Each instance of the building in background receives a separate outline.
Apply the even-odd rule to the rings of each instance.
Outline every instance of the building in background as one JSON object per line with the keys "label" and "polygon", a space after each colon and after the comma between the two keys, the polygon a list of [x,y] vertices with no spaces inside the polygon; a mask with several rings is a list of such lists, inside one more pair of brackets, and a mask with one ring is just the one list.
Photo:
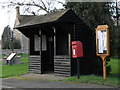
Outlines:
{"label": "building in background", "polygon": [[[28,38],[19,31],[16,29],[13,30],[13,35],[16,39],[20,41],[21,45],[21,49],[28,49]],[[18,19],[20,11],[19,13],[19,7],[16,7],[17,13],[16,14],[16,18],[14,26],[17,26],[20,22],[20,20]],[[29,32],[28,31],[28,33],[29,33]]]}

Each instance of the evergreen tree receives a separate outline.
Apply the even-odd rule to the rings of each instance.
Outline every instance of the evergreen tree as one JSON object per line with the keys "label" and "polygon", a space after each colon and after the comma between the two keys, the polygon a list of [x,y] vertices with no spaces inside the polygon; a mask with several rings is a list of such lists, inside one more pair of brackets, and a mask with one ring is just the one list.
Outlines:
{"label": "evergreen tree", "polygon": [[113,57],[117,56],[117,52],[118,53],[116,50],[118,49],[118,46],[116,42],[120,39],[118,37],[117,39],[116,29],[117,31],[113,17],[113,14],[115,14],[115,2],[67,2],[65,6],[64,4],[65,8],[69,9],[67,8],[69,8],[73,10],[91,29],[91,31],[92,29],[95,35],[95,29],[98,25],[102,25],[107,24],[110,28],[110,45],[111,57]]}
{"label": "evergreen tree", "polygon": [[[97,2],[67,2],[65,6],[64,4],[65,8],[70,9],[71,9],[86,23],[91,29],[92,30],[93,30],[94,35],[96,35],[95,32],[96,31],[95,28],[99,25],[103,25],[107,24],[110,28],[110,42],[111,46],[110,44],[111,48],[112,56],[114,56],[114,54],[113,54],[115,50],[114,43],[116,42],[113,40],[117,39],[115,37],[115,32],[116,28],[114,24],[114,22],[112,18],[112,14],[114,13],[112,9],[112,7],[113,3],[111,2],[101,2],[103,3]],[[101,74],[102,72],[102,65],[101,61],[103,61],[99,58],[98,59],[95,63],[96,63],[96,69],[95,74]],[[109,74],[111,70],[111,67],[109,66],[107,66],[107,73]],[[110,60],[108,56],[107,61],[111,61]],[[95,43],[95,36],[94,38],[94,45]]]}
{"label": "evergreen tree", "polygon": [[2,49],[13,49],[11,50],[16,49],[20,49],[21,48],[20,41],[13,37],[13,33],[9,25],[5,27],[2,35]]}

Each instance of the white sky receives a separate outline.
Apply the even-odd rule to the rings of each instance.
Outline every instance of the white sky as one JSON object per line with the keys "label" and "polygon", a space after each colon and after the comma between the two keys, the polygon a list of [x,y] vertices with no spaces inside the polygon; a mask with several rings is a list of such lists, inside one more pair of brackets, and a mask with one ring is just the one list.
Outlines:
{"label": "white sky", "polygon": [[[1,36],[5,27],[8,25],[10,25],[11,28],[15,27],[14,26],[14,24],[16,16],[16,12],[15,7],[13,8],[3,8],[5,9],[1,8],[0,9],[0,39],[1,41]],[[59,9],[63,8],[62,4],[58,4],[57,3],[56,8]],[[23,14],[23,11],[21,6],[20,9],[20,14]],[[0,2],[4,2],[9,0],[0,0]],[[60,0],[61,2],[65,2],[65,0]],[[43,13],[45,12],[40,12]],[[11,0],[13,1],[15,0]],[[9,11],[10,11],[10,12],[9,13]]]}
{"label": "white sky", "polygon": [[[5,9],[1,8],[0,9],[0,38],[1,40],[1,36],[3,32],[5,26],[6,28],[7,24],[8,26],[9,24],[12,29],[14,26],[14,24],[16,16],[16,12],[15,7],[13,8],[3,8]],[[56,8],[59,9],[63,8],[62,4],[56,4]],[[24,8],[20,7],[20,14],[23,14],[23,9]],[[0,2],[5,2],[9,0],[7,0],[0,0]],[[65,0],[56,0],[58,1],[65,2]],[[24,1],[28,1],[30,0],[26,0]],[[41,12],[41,14],[43,13],[45,12]],[[13,1],[15,0],[11,0]],[[21,1],[23,0],[19,0]],[[120,1],[120,0],[117,0],[119,1]],[[119,4],[120,6],[120,3]],[[1,7],[1,6],[0,5],[0,7]],[[34,7],[34,9],[35,9],[35,8]],[[8,12],[9,11],[11,12]]]}

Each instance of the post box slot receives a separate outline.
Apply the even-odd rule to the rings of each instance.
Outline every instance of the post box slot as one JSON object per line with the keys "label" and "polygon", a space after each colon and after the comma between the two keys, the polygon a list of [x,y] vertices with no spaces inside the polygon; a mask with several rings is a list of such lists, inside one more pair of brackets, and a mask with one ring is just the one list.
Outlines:
{"label": "post box slot", "polygon": [[76,55],[76,51],[77,50],[73,49],[73,55]]}

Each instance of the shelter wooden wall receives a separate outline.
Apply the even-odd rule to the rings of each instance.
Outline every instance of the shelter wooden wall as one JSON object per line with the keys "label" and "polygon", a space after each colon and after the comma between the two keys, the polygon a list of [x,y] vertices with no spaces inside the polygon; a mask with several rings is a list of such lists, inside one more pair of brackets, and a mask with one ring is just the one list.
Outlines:
{"label": "shelter wooden wall", "polygon": [[63,77],[70,76],[71,76],[71,57],[69,56],[55,56],[54,59],[54,65],[55,63],[54,68],[55,75],[60,76],[65,76]]}
{"label": "shelter wooden wall", "polygon": [[33,56],[29,56],[29,73],[32,73],[41,74],[41,56],[37,55],[31,55]]}
{"label": "shelter wooden wall", "polygon": [[56,33],[54,37],[54,43],[55,41],[54,46],[55,51],[54,56],[54,71],[55,75],[60,76],[65,76],[63,77],[71,76],[71,48],[70,44],[71,42],[70,38],[71,39],[70,35],[66,30],[64,27],[65,27],[64,25],[62,26],[61,27],[59,23],[55,29],[56,30],[55,34]]}
{"label": "shelter wooden wall", "polygon": [[[40,33],[36,30],[39,30],[35,28],[34,30],[33,28],[33,32],[30,32],[30,36],[29,40],[30,38],[29,43],[29,66],[28,64],[29,68],[29,73],[33,73],[40,74],[43,72],[41,72],[41,48],[39,48],[40,50],[36,51],[35,50],[35,35],[38,35]],[[40,42],[41,42],[41,37],[39,37]],[[38,47],[40,47],[42,46],[38,44]],[[42,43],[40,43],[40,44],[41,44]]]}
{"label": "shelter wooden wall", "polygon": [[[71,11],[67,12],[62,18],[61,17],[59,21],[61,22],[61,26],[64,26],[64,29],[71,34],[71,42],[74,41],[81,41],[83,44],[83,49],[84,57],[82,58],[80,58],[80,69],[81,74],[90,74],[94,73],[95,65],[95,61],[97,57],[96,58],[95,51],[95,44],[94,37],[95,39],[94,33],[76,14],[74,12]],[[71,54],[70,57],[70,62],[71,64],[70,69],[71,69],[70,73],[71,75],[75,75],[77,71],[76,72],[76,68],[77,64],[75,59],[71,58]],[[75,24],[75,28],[74,26]]]}
{"label": "shelter wooden wall", "polygon": [[[51,24],[51,28],[54,27],[54,30],[53,28],[55,34],[54,37],[54,71],[55,75],[62,76],[68,76],[75,75],[76,73],[76,60],[71,57],[71,42],[74,41],[81,41],[83,43],[84,57],[82,58],[80,58],[80,64],[81,74],[88,74],[93,73],[94,69],[94,64],[93,60],[95,60],[95,52],[94,39],[94,35],[92,31],[88,27],[73,11],[68,11],[70,12],[65,13],[65,15],[63,15],[58,21],[60,22],[56,22],[53,24]],[[34,42],[33,37],[34,36],[30,36],[32,37],[30,41],[31,41],[30,51],[31,53],[29,59],[30,60],[29,67],[29,71],[35,73],[41,73],[43,67],[42,66],[41,60],[41,56],[40,52],[34,52],[33,47]],[[67,37],[65,36],[67,42],[66,43],[64,42],[62,47],[61,48],[57,46],[56,46],[59,41],[55,41],[58,39],[59,40],[56,36],[58,31],[65,33],[66,33]],[[66,48],[66,51],[63,55],[58,53],[60,53],[63,52]],[[60,51],[55,51],[57,50],[62,50]],[[63,34],[64,35],[63,33],[61,36],[61,38]],[[36,34],[38,33],[37,31]],[[65,49],[64,47],[65,44]],[[85,68],[88,67],[90,68]],[[50,25],[49,23],[48,25]],[[63,41],[65,41],[64,39]]]}

